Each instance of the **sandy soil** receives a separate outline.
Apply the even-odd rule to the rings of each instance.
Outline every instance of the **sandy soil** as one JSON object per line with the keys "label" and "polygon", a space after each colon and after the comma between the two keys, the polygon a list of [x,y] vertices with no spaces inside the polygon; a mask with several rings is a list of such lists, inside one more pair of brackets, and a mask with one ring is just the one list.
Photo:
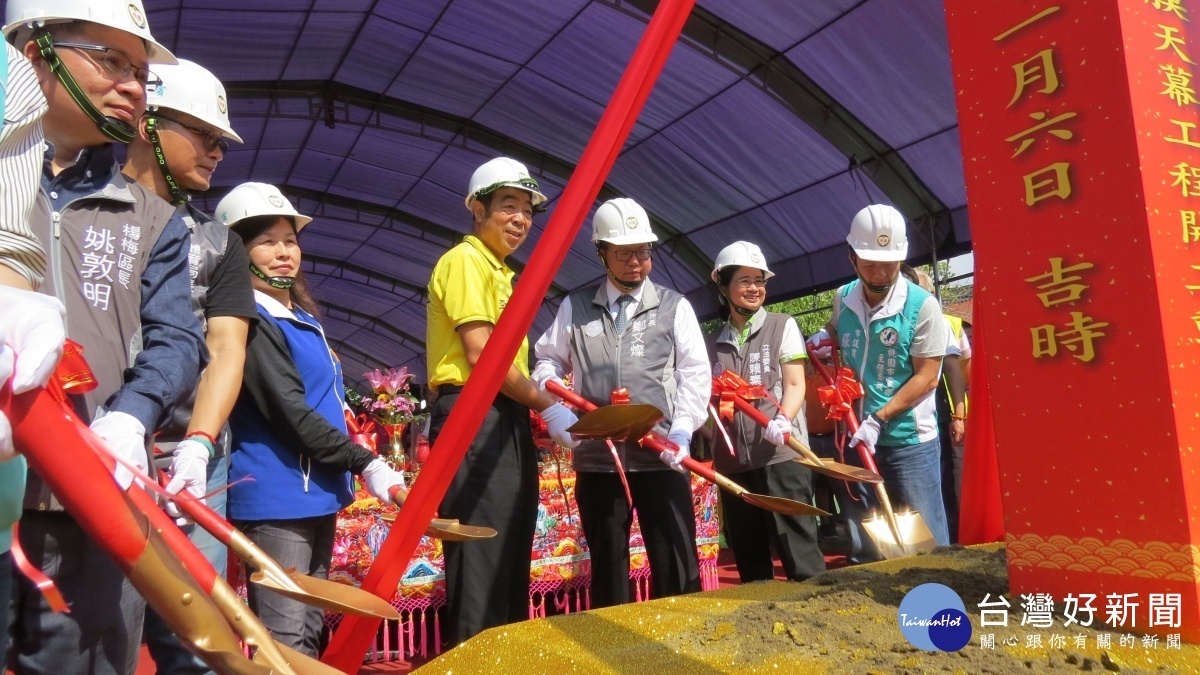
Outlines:
{"label": "sandy soil", "polygon": [[[912,558],[832,571],[805,583],[763,582],[710,592],[511,625],[489,631],[426,665],[420,672],[507,673],[613,672],[630,673],[820,673],[1014,673],[1083,671],[1137,673],[1200,672],[1200,647],[1184,644],[1181,649],[1168,649],[1162,638],[1156,646],[1144,646],[1139,636],[1133,646],[1120,646],[1121,633],[1101,626],[1063,628],[1062,616],[1055,617],[1055,628],[1039,630],[1020,626],[1019,599],[1013,603],[1008,627],[987,627],[984,631],[995,636],[995,649],[981,649],[977,604],[988,594],[1008,594],[1003,548],[994,545],[974,548],[950,547]],[[975,627],[970,645],[956,653],[924,652],[908,644],[899,630],[896,612],[909,589],[928,582],[943,583],[959,592]],[[1098,649],[1096,635],[1110,633],[1111,648]],[[1066,643],[1056,648],[1050,642],[1057,632]],[[1028,644],[1032,635],[1040,635],[1041,647]],[[1075,636],[1084,635],[1086,646],[1077,648]]]}

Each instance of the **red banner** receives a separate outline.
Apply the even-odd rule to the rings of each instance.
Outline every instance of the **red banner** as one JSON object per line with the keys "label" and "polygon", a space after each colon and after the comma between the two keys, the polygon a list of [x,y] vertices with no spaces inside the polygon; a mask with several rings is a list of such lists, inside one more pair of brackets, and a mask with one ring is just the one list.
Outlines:
{"label": "red banner", "polygon": [[[1200,639],[1192,514],[1200,506],[1196,417],[1200,381],[1196,358],[1200,350],[1200,234],[1195,215],[1200,203],[1200,123],[1191,76],[1200,45],[1189,45],[1184,3],[1125,0],[985,3],[949,0],[947,12],[973,238],[977,251],[978,331],[984,332],[1013,593],[1048,593],[1061,600],[1067,595],[1096,594],[1101,610],[1113,595],[1130,610],[1112,618],[1119,628]],[[1173,601],[1172,621],[1161,622],[1152,605]]]}

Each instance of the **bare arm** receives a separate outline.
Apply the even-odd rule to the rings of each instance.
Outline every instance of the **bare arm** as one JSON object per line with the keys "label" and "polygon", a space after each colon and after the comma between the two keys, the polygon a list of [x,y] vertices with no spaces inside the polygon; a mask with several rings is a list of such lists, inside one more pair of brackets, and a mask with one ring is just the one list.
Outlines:
{"label": "bare arm", "polygon": [[229,415],[240,392],[245,363],[249,320],[243,317],[220,316],[209,318],[206,344],[210,354],[210,362],[200,378],[193,412],[188,427],[188,433],[199,431],[218,437],[221,429]]}
{"label": "bare arm", "polygon": [[806,359],[798,359],[782,364],[781,368],[783,383],[783,394],[780,404],[781,412],[790,420],[795,419],[800,410],[805,398],[806,385],[805,374],[805,367]]}
{"label": "bare arm", "polygon": [[22,290],[32,291],[35,290],[30,283],[28,279],[6,264],[0,263],[0,285],[12,287]]}
{"label": "bare arm", "polygon": [[939,356],[927,358],[913,358],[914,374],[887,403],[874,413],[885,422],[906,411],[931,392],[937,387],[941,365],[943,358]]}
{"label": "bare arm", "polygon": [[[524,375],[514,366],[510,366],[499,391],[512,399],[540,413],[556,401],[550,396],[538,389],[534,382]],[[493,324],[482,321],[474,321],[462,325],[457,328],[464,350],[464,354],[469,364],[474,368],[494,328]]]}
{"label": "bare arm", "polygon": [[[949,390],[952,415],[958,418],[964,418],[966,413],[965,394],[965,382],[959,356],[948,356],[944,359],[943,366]],[[965,420],[951,418],[949,429],[951,440],[954,445],[962,444],[965,434]]]}

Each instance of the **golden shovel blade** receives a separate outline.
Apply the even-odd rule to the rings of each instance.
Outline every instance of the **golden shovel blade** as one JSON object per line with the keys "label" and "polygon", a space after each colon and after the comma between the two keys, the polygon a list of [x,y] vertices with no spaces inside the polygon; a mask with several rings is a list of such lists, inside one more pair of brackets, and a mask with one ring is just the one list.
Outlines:
{"label": "golden shovel blade", "polygon": [[645,404],[619,404],[599,407],[587,412],[573,425],[566,430],[581,439],[627,439],[635,441],[641,438],[653,428],[665,415],[655,406]]}
{"label": "golden shovel blade", "polygon": [[189,647],[196,651],[196,655],[217,672],[235,675],[270,675],[276,671],[268,666],[253,662],[240,652],[207,650],[194,644]]}
{"label": "golden shovel blade", "polygon": [[314,658],[301,653],[276,641],[275,646],[287,661],[287,664],[278,664],[268,663],[271,659],[267,658],[266,652],[260,649],[255,652],[254,659],[255,663],[271,667],[275,672],[290,673],[297,675],[344,675],[341,671],[325,664]]}
{"label": "golden shovel blade", "polygon": [[907,511],[896,513],[896,524],[902,541],[897,542],[885,516],[879,515],[864,519],[862,525],[884,559],[894,559],[922,552],[932,551],[937,545],[933,535],[924,521],[916,511]]}
{"label": "golden shovel blade", "polygon": [[375,595],[348,585],[300,574],[292,569],[284,570],[287,579],[278,579],[267,570],[256,572],[251,575],[250,581],[293,599],[332,612],[385,619],[397,620],[401,618],[399,612],[389,603]]}
{"label": "golden shovel blade", "polygon": [[805,503],[785,498],[747,492],[743,492],[739,496],[745,501],[750,504],[769,511],[786,515],[807,516],[831,516],[828,512]]}
{"label": "golden shovel blade", "polygon": [[[463,525],[456,519],[432,519],[425,533],[426,536],[444,541],[461,542],[473,541],[495,537],[498,533],[492,527]],[[391,513],[383,513],[380,518],[386,522],[394,523],[398,515]]]}
{"label": "golden shovel blade", "polygon": [[813,471],[841,480],[874,484],[881,483],[883,479],[880,475],[863,468],[822,458],[818,463],[802,456],[794,460]]}

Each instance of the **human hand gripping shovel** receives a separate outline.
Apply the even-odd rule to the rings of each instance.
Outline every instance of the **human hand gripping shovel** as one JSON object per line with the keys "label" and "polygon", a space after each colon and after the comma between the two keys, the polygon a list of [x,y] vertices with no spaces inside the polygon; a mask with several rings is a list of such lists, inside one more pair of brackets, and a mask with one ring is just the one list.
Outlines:
{"label": "human hand gripping shovel", "polygon": [[[492,527],[463,525],[456,519],[449,519],[435,518],[430,521],[424,536],[445,541],[460,542],[475,541],[494,537],[498,534]],[[393,501],[397,507],[402,507],[408,492],[397,486],[393,486],[390,491]],[[381,516],[382,520],[389,523],[395,523],[397,515],[392,513],[386,513]]]}
{"label": "human hand gripping shovel", "polygon": [[[926,523],[916,511],[907,511],[897,515],[893,508],[884,483],[880,480],[874,487],[883,512],[883,518],[874,517],[864,520],[862,525],[884,559],[898,558],[920,552],[927,552],[936,547],[936,542]],[[852,399],[862,396],[861,385],[853,381],[853,372],[846,368],[840,369],[841,384],[815,353],[813,345],[806,343],[806,348],[810,361],[828,385],[819,390],[822,402],[829,410],[829,419],[846,421],[850,434],[855,434],[858,429],[858,420],[850,404]],[[857,447],[861,461],[868,470],[879,474],[873,459],[874,449],[860,442]],[[825,340],[820,346],[830,346],[834,351],[835,361],[837,346],[830,340]]]}
{"label": "human hand gripping shovel", "polygon": [[[727,370],[720,375],[713,377],[713,396],[719,398],[721,407],[717,422],[732,417],[733,409],[740,411],[761,427],[766,428],[770,420],[750,402],[749,398],[764,398],[765,394],[761,387],[752,386],[737,374]],[[794,436],[787,434],[784,439],[788,446],[800,455],[795,461],[807,467],[811,470],[838,479],[854,482],[881,483],[883,479],[874,471],[851,465],[821,458]]]}
{"label": "human hand gripping shovel", "polygon": [[[789,515],[830,515],[822,510],[800,502],[784,498],[752,493],[737,483],[688,456],[680,463],[686,468],[750,504],[769,511]],[[658,454],[666,450],[676,450],[675,444],[656,432],[648,431],[663,415],[656,408],[656,418],[650,422],[645,410],[639,410],[629,415],[616,410],[602,413],[623,424],[615,425],[617,434],[605,436],[597,424],[585,427],[586,437],[611,438],[625,438],[632,432],[642,431],[641,435],[636,437],[637,445]],[[557,382],[551,381],[546,383],[546,390],[586,413],[581,422],[600,408]],[[625,404],[604,407],[608,409],[635,408],[653,408],[649,406]],[[581,435],[575,425],[568,430],[577,436]],[[640,420],[636,424],[624,422],[635,419]]]}

